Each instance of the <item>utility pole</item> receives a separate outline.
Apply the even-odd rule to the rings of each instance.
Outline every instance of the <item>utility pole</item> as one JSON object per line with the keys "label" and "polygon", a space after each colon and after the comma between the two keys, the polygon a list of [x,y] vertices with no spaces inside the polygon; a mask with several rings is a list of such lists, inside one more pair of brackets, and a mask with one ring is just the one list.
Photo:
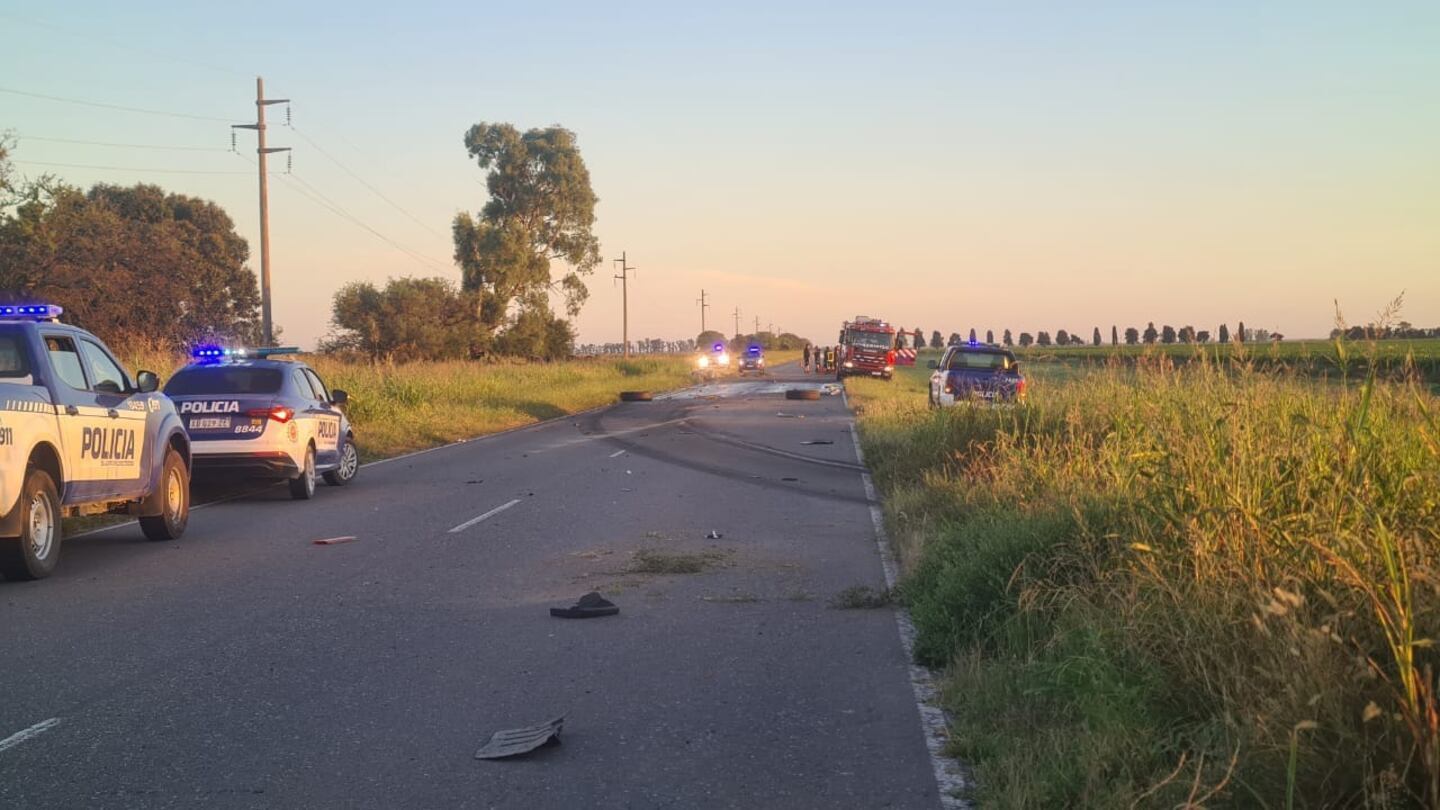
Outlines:
{"label": "utility pole", "polygon": [[735,327],[735,335],[739,337],[740,333],[739,321],[740,315],[740,309],[737,305],[733,313]]}
{"label": "utility pole", "polygon": [[755,316],[754,320],[755,326],[755,333],[757,336],[760,332],[760,324],[758,316]]}
{"label": "utility pole", "polygon": [[706,309],[711,305],[706,301],[707,296],[706,292],[703,288],[700,292],[700,297],[697,302],[700,306],[701,322],[701,332],[706,332]]}
{"label": "utility pole", "polygon": [[628,273],[636,268],[628,265],[626,252],[622,252],[622,258],[612,261],[621,265],[621,273],[613,277],[622,281],[622,334],[623,356],[628,359],[630,355],[630,346],[628,340]]}
{"label": "utility pole", "polygon": [[263,78],[256,77],[256,123],[232,125],[232,129],[251,129],[257,131],[257,141],[261,258],[262,328],[264,346],[274,346],[273,331],[268,216],[268,189],[267,156],[271,153],[289,151],[289,148],[266,148],[265,107],[274,104],[288,103],[290,99],[265,99]]}

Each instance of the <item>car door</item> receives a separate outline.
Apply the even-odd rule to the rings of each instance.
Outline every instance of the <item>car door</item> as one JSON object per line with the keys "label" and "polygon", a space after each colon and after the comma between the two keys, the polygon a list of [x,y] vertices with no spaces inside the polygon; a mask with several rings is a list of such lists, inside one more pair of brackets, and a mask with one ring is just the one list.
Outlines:
{"label": "car door", "polygon": [[114,493],[122,497],[134,497],[143,493],[148,480],[147,416],[146,396],[140,394],[120,364],[97,342],[82,336],[78,342],[87,377],[98,406],[104,408],[108,423],[100,451],[101,461],[107,472],[107,479],[115,483]]}
{"label": "car door", "polygon": [[939,403],[943,389],[946,371],[953,348],[948,348],[942,355],[942,357],[937,367],[932,373],[930,377],[930,392],[932,401]]}
{"label": "car door", "polygon": [[102,457],[108,447],[110,422],[108,407],[103,406],[97,393],[91,389],[76,337],[68,332],[43,330],[41,334],[54,380],[56,417],[61,439],[64,477],[64,500],[66,504],[82,503],[106,499],[114,496],[115,486]]}
{"label": "car door", "polygon": [[341,412],[332,402],[329,392],[323,382],[313,370],[307,368],[302,370],[309,381],[317,399],[316,417],[317,421],[316,437],[317,447],[317,463],[325,467],[339,463],[339,451]]}

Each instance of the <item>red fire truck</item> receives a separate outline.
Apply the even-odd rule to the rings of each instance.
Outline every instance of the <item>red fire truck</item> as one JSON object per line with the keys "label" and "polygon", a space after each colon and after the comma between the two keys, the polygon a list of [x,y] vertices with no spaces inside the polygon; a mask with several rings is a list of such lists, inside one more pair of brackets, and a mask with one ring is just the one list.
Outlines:
{"label": "red fire truck", "polygon": [[895,328],[880,319],[857,315],[854,320],[845,322],[840,333],[841,358],[837,368],[837,380],[852,375],[866,375],[880,377],[887,380],[891,379],[896,363],[895,338]]}

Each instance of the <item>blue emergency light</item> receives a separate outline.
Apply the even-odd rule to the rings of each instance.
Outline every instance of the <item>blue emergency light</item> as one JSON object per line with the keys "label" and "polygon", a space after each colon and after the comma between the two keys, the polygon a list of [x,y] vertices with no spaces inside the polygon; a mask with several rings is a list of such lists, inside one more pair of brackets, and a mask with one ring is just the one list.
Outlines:
{"label": "blue emergency light", "polygon": [[716,352],[720,352],[724,350],[724,345],[722,342],[718,342],[713,345],[712,350]]}
{"label": "blue emergency light", "polygon": [[31,305],[0,305],[0,319],[11,320],[56,320],[63,312],[63,308],[57,305],[41,304],[33,304]]}
{"label": "blue emergency light", "polygon": [[748,348],[748,352],[751,354],[759,354],[761,351],[761,347],[757,345],[753,345]]}
{"label": "blue emergency light", "polygon": [[195,347],[192,351],[192,357],[198,362],[207,363],[219,362],[225,359],[255,358],[263,359],[273,355],[298,354],[301,350],[297,347],[231,348],[208,344]]}

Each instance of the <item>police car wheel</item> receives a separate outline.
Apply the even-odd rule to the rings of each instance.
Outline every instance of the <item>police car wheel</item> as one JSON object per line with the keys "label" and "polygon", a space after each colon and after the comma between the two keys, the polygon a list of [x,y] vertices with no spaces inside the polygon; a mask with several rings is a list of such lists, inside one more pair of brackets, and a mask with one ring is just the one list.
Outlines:
{"label": "police car wheel", "polygon": [[298,476],[289,480],[290,495],[295,499],[306,500],[312,498],[316,488],[315,451],[313,445],[307,448],[302,470]]}
{"label": "police car wheel", "polygon": [[182,536],[188,524],[188,519],[190,492],[188,471],[179,453],[173,449],[166,452],[160,484],[162,514],[153,516],[140,516],[139,522],[145,536],[152,541],[165,541],[177,539]]}
{"label": "police car wheel", "polygon": [[343,486],[353,481],[358,471],[359,465],[358,449],[352,440],[347,438],[343,443],[340,449],[340,462],[335,470],[324,473],[323,477],[327,484],[334,486]]}
{"label": "police car wheel", "polygon": [[22,533],[20,537],[0,540],[0,573],[12,581],[41,579],[50,575],[57,566],[62,538],[62,529],[58,498],[54,482],[45,471],[31,468],[27,472],[20,500]]}

